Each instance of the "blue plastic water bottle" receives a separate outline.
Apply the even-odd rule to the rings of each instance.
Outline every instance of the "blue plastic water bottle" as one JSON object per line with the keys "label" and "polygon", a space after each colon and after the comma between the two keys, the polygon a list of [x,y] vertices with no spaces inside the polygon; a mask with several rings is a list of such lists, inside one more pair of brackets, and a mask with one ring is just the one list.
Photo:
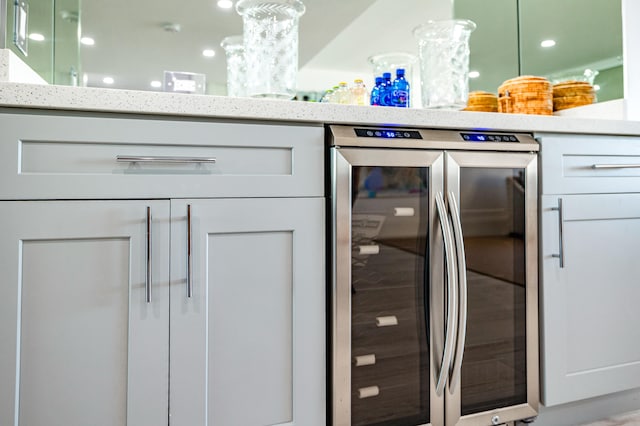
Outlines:
{"label": "blue plastic water bottle", "polygon": [[380,90],[383,79],[382,77],[376,77],[375,80],[375,84],[371,91],[370,98],[370,104],[373,106],[379,106],[380,104]]}
{"label": "blue plastic water bottle", "polygon": [[380,87],[380,106],[393,106],[392,99],[393,84],[391,80],[391,73],[385,72],[383,75],[383,81]]}
{"label": "blue plastic water bottle", "polygon": [[393,83],[392,96],[392,100],[393,106],[398,107],[408,108],[410,105],[410,86],[408,82],[405,77],[405,70],[399,67],[396,72],[396,78]]}

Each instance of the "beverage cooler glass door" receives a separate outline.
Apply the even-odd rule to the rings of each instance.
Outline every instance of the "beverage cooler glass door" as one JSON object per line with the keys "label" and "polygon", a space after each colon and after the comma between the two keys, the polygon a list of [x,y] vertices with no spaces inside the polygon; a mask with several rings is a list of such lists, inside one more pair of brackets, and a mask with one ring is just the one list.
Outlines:
{"label": "beverage cooler glass door", "polygon": [[446,391],[446,425],[492,425],[537,416],[539,393],[538,378],[537,277],[537,156],[528,153],[450,152],[445,156],[446,172],[446,187],[456,241],[463,240],[464,253],[458,253],[458,262],[467,262],[459,276],[459,330],[452,368]]}
{"label": "beverage cooler glass door", "polygon": [[443,281],[443,242],[436,202],[436,193],[442,200],[444,153],[412,150],[356,149],[340,149],[332,148],[333,251],[332,318],[332,414],[334,426],[389,426],[444,425],[444,384],[448,369],[444,365],[444,315],[442,285],[435,286],[438,290],[430,290],[429,280]]}

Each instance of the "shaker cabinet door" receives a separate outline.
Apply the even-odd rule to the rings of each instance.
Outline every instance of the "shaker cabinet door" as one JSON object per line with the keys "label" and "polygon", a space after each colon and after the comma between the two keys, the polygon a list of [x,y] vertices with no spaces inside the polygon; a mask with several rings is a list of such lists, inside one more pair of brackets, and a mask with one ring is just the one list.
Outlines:
{"label": "shaker cabinet door", "polygon": [[603,194],[595,195],[542,196],[542,308],[542,366],[543,404],[550,406],[639,387],[640,383],[640,315],[637,304],[640,299],[640,263],[638,259],[638,237],[640,233],[640,194]]}
{"label": "shaker cabinet door", "polygon": [[172,200],[171,307],[171,401],[171,424],[175,426],[255,426],[278,425],[325,426],[325,366],[326,362],[325,301],[324,201],[320,198],[310,199],[246,199]]}
{"label": "shaker cabinet door", "polygon": [[[169,202],[119,201],[44,202],[0,202],[0,271],[0,339],[0,425],[56,426],[77,425],[108,426],[142,425],[154,426],[167,424],[168,378],[168,345],[168,290]],[[147,206],[151,214],[148,228]]]}

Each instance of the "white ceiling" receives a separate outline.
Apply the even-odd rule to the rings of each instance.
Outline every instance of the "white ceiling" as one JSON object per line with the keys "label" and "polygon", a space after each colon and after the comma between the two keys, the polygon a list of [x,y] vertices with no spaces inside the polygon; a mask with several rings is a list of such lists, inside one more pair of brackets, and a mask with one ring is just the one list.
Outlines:
{"label": "white ceiling", "polygon": [[[517,0],[456,0],[455,9],[449,0],[303,0],[307,10],[300,20],[300,90],[320,90],[358,74],[371,73],[367,58],[373,54],[392,51],[417,52],[417,44],[412,35],[414,27],[429,20],[449,18],[454,10],[457,17],[471,18],[479,25],[471,38],[471,67],[480,71],[488,91],[518,73]],[[210,93],[224,94],[227,69],[224,54],[219,45],[224,36],[242,34],[242,20],[235,10],[220,10],[213,0],[109,0],[82,0],[81,21],[82,34],[96,39],[95,47],[81,47],[82,70],[88,75],[88,85],[105,87],[101,80],[105,75],[115,78],[114,88],[153,90],[149,85],[151,80],[162,80],[164,70],[206,73]],[[543,75],[554,71],[578,67],[596,62],[607,63],[620,60],[621,51],[620,2],[616,0],[520,0],[522,45],[524,54],[521,63],[524,73]],[[555,38],[559,44],[553,49],[540,49],[539,42],[545,38]],[[179,24],[182,30],[176,33],[166,32],[162,27],[167,22]],[[215,58],[205,58],[200,54],[204,48],[215,48]]]}

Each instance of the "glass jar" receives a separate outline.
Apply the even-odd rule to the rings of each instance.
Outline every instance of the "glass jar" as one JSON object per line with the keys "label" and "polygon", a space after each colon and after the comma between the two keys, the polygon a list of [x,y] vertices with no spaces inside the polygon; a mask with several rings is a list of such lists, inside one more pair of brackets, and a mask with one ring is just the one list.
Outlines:
{"label": "glass jar", "polygon": [[419,49],[421,78],[422,84],[422,105],[426,108],[461,109],[466,106],[468,96],[469,42],[470,34],[476,29],[476,24],[469,20],[456,19],[454,20],[432,21],[414,28],[414,36],[418,39]]}
{"label": "glass jar", "polygon": [[411,94],[410,106],[415,107],[420,105],[419,80],[414,73],[414,69],[418,59],[415,55],[403,52],[389,52],[374,55],[369,57],[368,61],[371,65],[373,69],[373,75],[374,79],[381,76],[386,72],[391,73],[391,78],[394,79],[398,69],[405,69],[405,77],[409,83]]}
{"label": "glass jar", "polygon": [[243,37],[239,35],[226,37],[219,45],[225,50],[227,65],[227,96],[242,97],[247,95],[246,84],[247,79],[246,72],[246,64],[244,54],[244,50]]}
{"label": "glass jar", "polygon": [[236,5],[236,9],[243,19],[244,52],[247,70],[246,84],[248,96],[285,99],[292,99],[296,93],[296,83],[298,67],[298,26],[299,18],[305,11],[305,5],[300,0],[240,0]]}

